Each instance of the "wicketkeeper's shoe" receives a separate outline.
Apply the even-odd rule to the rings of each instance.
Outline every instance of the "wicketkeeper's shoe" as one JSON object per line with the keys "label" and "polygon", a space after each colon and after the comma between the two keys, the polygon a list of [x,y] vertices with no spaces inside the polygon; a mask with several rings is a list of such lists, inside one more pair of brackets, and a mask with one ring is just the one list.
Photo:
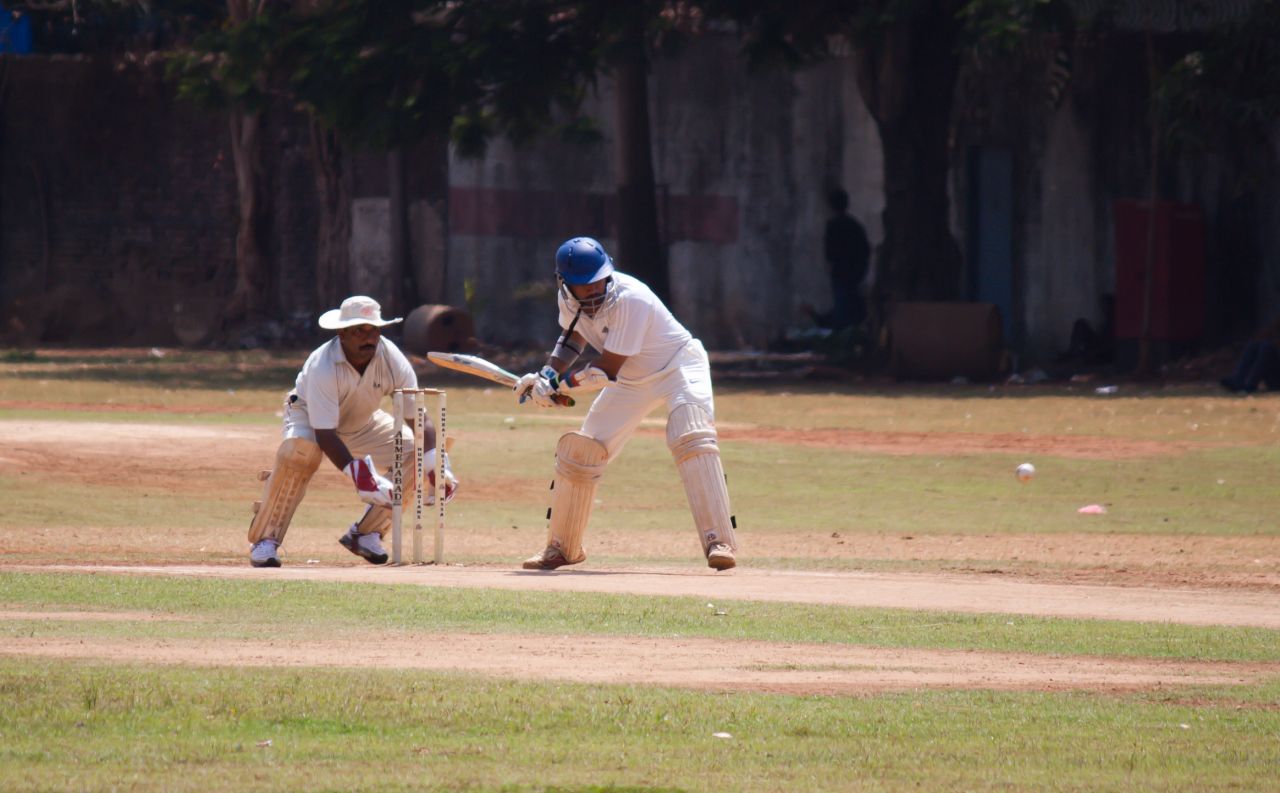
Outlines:
{"label": "wicketkeeper's shoe", "polygon": [[522,565],[523,569],[534,570],[552,570],[563,566],[580,563],[587,558],[584,552],[577,559],[570,561],[565,557],[560,549],[554,546],[547,546],[544,550],[524,561]]}
{"label": "wicketkeeper's shoe", "polygon": [[388,560],[388,556],[381,542],[381,538],[377,533],[359,534],[353,525],[339,540],[340,544],[354,554],[363,558],[372,564],[378,565],[385,564]]}
{"label": "wicketkeeper's shoe", "polygon": [[707,550],[707,558],[708,566],[717,570],[725,570],[733,568],[737,565],[734,553],[731,547],[725,543],[715,542],[710,544]]}
{"label": "wicketkeeper's shoe", "polygon": [[280,567],[281,563],[277,553],[278,544],[276,540],[270,539],[263,539],[254,544],[250,556],[251,565],[255,567]]}

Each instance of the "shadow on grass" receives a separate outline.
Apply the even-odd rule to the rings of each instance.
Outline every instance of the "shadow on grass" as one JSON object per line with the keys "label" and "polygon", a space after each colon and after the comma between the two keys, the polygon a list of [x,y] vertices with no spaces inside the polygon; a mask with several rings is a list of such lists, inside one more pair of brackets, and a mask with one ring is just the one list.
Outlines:
{"label": "shadow on grass", "polygon": [[[861,373],[831,365],[773,368],[762,362],[713,363],[712,374],[717,394],[741,394],[784,391],[791,395],[842,395],[854,397],[918,397],[962,400],[1027,399],[1050,397],[1075,397],[1102,401],[1127,398],[1206,397],[1245,399],[1222,391],[1216,384],[1199,381],[1136,380],[1126,375],[1101,375],[1095,382],[1071,383],[1060,380],[1028,385],[999,381],[968,383],[896,381],[884,375]],[[15,365],[4,375],[27,380],[53,380],[67,382],[131,383],[178,389],[211,389],[242,388],[283,389],[291,388],[308,350],[239,352],[170,350],[160,357],[141,350],[55,351],[11,349],[0,351],[0,362]],[[455,386],[476,385],[479,381],[472,377],[442,371],[430,365],[416,367],[422,380]],[[1119,391],[1108,395],[1096,394],[1096,387],[1115,384]],[[1269,394],[1256,394],[1253,399],[1269,399]]]}

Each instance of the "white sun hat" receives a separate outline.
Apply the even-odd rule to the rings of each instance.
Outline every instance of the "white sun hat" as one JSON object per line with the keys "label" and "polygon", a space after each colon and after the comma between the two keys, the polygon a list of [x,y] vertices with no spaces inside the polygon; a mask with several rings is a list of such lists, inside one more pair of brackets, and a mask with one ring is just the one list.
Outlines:
{"label": "white sun hat", "polygon": [[381,327],[401,322],[402,318],[383,320],[381,314],[381,308],[378,302],[367,296],[352,296],[343,301],[340,308],[327,311],[319,319],[319,324],[322,328],[333,330],[365,324]]}

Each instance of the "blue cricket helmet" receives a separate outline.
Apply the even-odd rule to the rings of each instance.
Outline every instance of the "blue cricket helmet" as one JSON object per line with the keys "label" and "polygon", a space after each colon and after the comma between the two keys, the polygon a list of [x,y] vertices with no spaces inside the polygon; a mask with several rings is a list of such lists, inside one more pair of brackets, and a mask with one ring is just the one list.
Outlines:
{"label": "blue cricket helmet", "polygon": [[563,243],[556,252],[556,273],[565,283],[579,285],[593,283],[607,277],[614,272],[613,260],[598,241],[589,237],[575,237]]}

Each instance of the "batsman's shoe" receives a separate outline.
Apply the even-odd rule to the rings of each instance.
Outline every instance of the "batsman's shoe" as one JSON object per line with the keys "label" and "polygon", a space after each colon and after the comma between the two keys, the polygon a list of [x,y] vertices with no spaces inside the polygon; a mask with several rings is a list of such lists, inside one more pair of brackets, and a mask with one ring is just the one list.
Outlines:
{"label": "batsman's shoe", "polygon": [[388,562],[388,556],[381,542],[380,536],[376,533],[358,534],[353,527],[339,539],[340,544],[354,554],[363,558],[372,564],[380,565]]}
{"label": "batsman's shoe", "polygon": [[280,567],[281,563],[277,554],[278,542],[272,539],[262,539],[253,545],[250,555],[250,562],[253,567]]}
{"label": "batsman's shoe", "polygon": [[725,570],[733,568],[737,565],[734,553],[730,546],[724,543],[716,542],[709,545],[707,552],[707,558],[708,566],[717,570]]}
{"label": "batsman's shoe", "polygon": [[565,557],[560,549],[554,546],[547,546],[544,550],[524,561],[522,565],[523,569],[534,570],[552,570],[563,566],[580,563],[586,559],[585,552],[576,559],[571,561]]}

